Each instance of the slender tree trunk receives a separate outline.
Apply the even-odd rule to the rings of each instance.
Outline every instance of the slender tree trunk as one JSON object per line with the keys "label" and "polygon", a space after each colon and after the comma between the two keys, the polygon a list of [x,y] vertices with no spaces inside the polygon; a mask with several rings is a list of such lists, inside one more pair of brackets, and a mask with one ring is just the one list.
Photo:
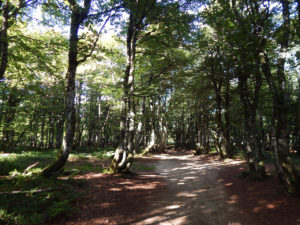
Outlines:
{"label": "slender tree trunk", "polygon": [[226,148],[225,143],[224,129],[224,125],[222,117],[222,100],[221,93],[222,81],[219,81],[219,82],[215,79],[213,79],[214,88],[216,96],[216,110],[215,117],[216,115],[217,133],[217,141],[216,139],[218,153],[221,158],[226,158],[227,156]]}
{"label": "slender tree trunk", "polygon": [[230,114],[229,110],[230,104],[230,82],[228,78],[226,81],[226,89],[224,103],[224,111],[225,109],[224,116],[224,133],[225,147],[225,151],[227,155],[227,157],[232,158],[233,158],[233,150],[230,135]]}
{"label": "slender tree trunk", "polygon": [[63,129],[64,121],[62,117],[61,120],[60,118],[56,124],[56,135],[55,148],[57,148],[57,149],[61,147],[63,138],[63,131],[64,127]]}
{"label": "slender tree trunk", "polygon": [[203,140],[202,142],[203,136],[202,138],[203,134],[204,127],[202,126],[203,122],[202,115],[202,110],[201,101],[199,101],[198,104],[198,111],[196,115],[197,115],[197,135],[196,150],[194,154],[197,155],[201,155],[203,151]]}
{"label": "slender tree trunk", "polygon": [[298,85],[296,105],[295,120],[294,137],[295,135],[295,146],[294,144],[297,154],[300,155],[300,78],[298,78]]}
{"label": "slender tree trunk", "polygon": [[162,107],[164,107],[161,102],[161,100],[159,100],[158,112],[159,120],[159,150],[160,152],[164,152],[166,147],[167,141],[167,130],[165,116],[165,109]]}
{"label": "slender tree trunk", "polygon": [[140,115],[140,120],[138,124],[137,128],[136,132],[137,130],[135,141],[135,148],[137,152],[140,151],[142,143],[143,135],[142,137],[142,132],[144,124],[145,119],[144,118],[145,112],[146,98],[144,97],[142,102],[142,106],[140,108],[139,117]]}
{"label": "slender tree trunk", "polygon": [[109,119],[110,109],[110,105],[108,105],[105,115],[105,116],[104,120],[99,129],[98,138],[98,140],[97,147],[104,146],[103,139],[105,128]]}
{"label": "slender tree trunk", "polygon": [[3,145],[3,149],[10,149],[13,147],[14,143],[14,137],[15,133],[14,129],[13,122],[15,118],[16,110],[16,108],[21,99],[19,96],[19,92],[16,88],[12,87],[10,91],[7,102],[7,104],[4,121],[3,135],[3,139],[2,141]]}
{"label": "slender tree trunk", "polygon": [[149,123],[149,136],[150,136],[148,145],[147,146],[144,150],[144,154],[151,152],[155,147],[155,142],[156,138],[155,131],[155,121],[154,114],[155,116],[154,102],[155,102],[153,98],[150,98],[149,101],[149,108],[150,112]]}
{"label": "slender tree trunk", "polygon": [[278,61],[277,66],[277,79],[274,78],[271,72],[269,59],[267,55],[265,55],[265,62],[262,66],[263,70],[269,86],[269,88],[272,94],[274,107],[274,116],[276,121],[273,133],[274,133],[274,147],[276,159],[276,163],[277,173],[279,178],[282,182],[286,189],[293,193],[300,194],[300,176],[298,171],[294,166],[290,156],[289,149],[289,132],[288,125],[289,105],[290,99],[286,92],[287,87],[285,73],[284,69],[286,61],[286,57],[285,57],[288,47],[290,31],[290,21],[289,4],[290,4],[288,0],[281,0],[282,8],[283,19],[284,21],[282,27],[282,35],[280,39],[280,52]]}
{"label": "slender tree trunk", "polygon": [[42,116],[41,120],[42,118],[41,127],[41,133],[40,144],[39,148],[42,149],[44,148],[44,142],[45,126],[45,119],[46,121],[45,117],[46,115],[45,111],[42,111]]}
{"label": "slender tree trunk", "polygon": [[133,160],[133,156],[134,144],[133,142],[134,138],[134,116],[135,118],[134,109],[133,99],[134,83],[134,76],[135,66],[134,66],[137,36],[138,30],[136,26],[136,19],[133,10],[131,10],[129,18],[129,24],[127,32],[127,63],[126,67],[124,80],[123,85],[122,112],[120,126],[120,136],[121,140],[119,145],[115,152],[114,158],[112,164],[112,170],[115,172],[128,172]]}
{"label": "slender tree trunk", "polygon": [[3,81],[7,66],[8,60],[8,37],[9,19],[9,1],[7,0],[3,3],[2,21],[0,35],[0,78],[0,82]]}
{"label": "slender tree trunk", "polygon": [[247,158],[248,165],[250,173],[256,173],[255,160],[255,154],[251,140],[253,140],[252,126],[256,124],[251,124],[254,119],[250,118],[253,117],[256,109],[254,109],[250,102],[248,94],[247,81],[245,75],[241,75],[238,77],[239,81],[239,88],[240,98],[242,102],[243,106],[244,121],[245,139]]}
{"label": "slender tree trunk", "polygon": [[79,84],[77,91],[77,95],[76,100],[77,100],[76,105],[76,122],[75,135],[74,148],[76,148],[80,146],[80,142],[81,138],[80,133],[82,125],[81,124],[81,116],[82,118],[81,111],[81,100],[82,92],[83,80],[81,80],[80,79]]}
{"label": "slender tree trunk", "polygon": [[78,33],[81,23],[86,19],[90,9],[91,0],[84,0],[84,8],[80,7],[76,2],[70,1],[69,2],[71,6],[71,18],[70,35],[69,42],[68,65],[68,70],[66,76],[66,95],[65,122],[63,142],[60,154],[56,160],[50,165],[43,169],[42,175],[47,177],[51,175],[52,173],[60,171],[64,166],[68,159],[70,152],[72,148],[75,130],[75,125],[76,121],[75,116],[75,79],[77,67],[79,63],[77,58],[78,52]]}

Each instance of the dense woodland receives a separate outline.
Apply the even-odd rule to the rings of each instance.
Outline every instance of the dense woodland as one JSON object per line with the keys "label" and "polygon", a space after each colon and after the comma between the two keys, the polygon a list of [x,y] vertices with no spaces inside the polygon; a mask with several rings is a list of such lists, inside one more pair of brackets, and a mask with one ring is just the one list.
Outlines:
{"label": "dense woodland", "polygon": [[278,178],[290,192],[300,191],[300,174],[291,157],[300,153],[300,44],[300,1],[280,0],[139,0],[134,1],[128,0],[0,0],[0,21],[1,25],[0,42],[0,151],[4,153],[18,150],[34,150],[61,149],[57,160],[42,170],[42,174],[46,177],[59,170],[65,165],[72,150],[86,148],[101,148],[112,146],[116,149],[111,168],[114,172],[125,172],[130,169],[134,154],[144,152],[163,152],[169,142],[177,147],[195,149],[195,155],[204,154],[214,150],[223,158],[231,158],[237,155],[244,155],[248,163],[250,172],[260,177],[265,177],[264,157],[267,153],[274,155]]}

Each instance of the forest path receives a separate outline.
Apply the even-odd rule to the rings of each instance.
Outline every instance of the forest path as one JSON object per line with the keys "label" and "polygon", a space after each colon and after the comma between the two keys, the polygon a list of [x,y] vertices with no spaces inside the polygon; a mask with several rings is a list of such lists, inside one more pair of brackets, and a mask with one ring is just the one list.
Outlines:
{"label": "forest path", "polygon": [[234,200],[227,197],[224,190],[224,184],[221,184],[222,180],[218,179],[218,174],[221,169],[230,165],[242,163],[239,161],[229,161],[227,162],[221,161],[216,157],[205,157],[193,156],[191,152],[180,152],[170,151],[167,153],[153,156],[159,160],[152,164],[156,167],[155,172],[161,176],[166,183],[166,189],[153,200],[151,209],[133,224],[184,224],[207,225],[217,225],[242,224],[239,220],[238,215],[238,210],[232,204]]}
{"label": "forest path", "polygon": [[[262,182],[249,179],[240,179],[239,174],[247,169],[245,162],[238,160],[221,160],[216,156],[193,156],[192,151],[181,151],[169,150],[162,154],[156,154],[151,156],[136,158],[134,167],[139,168],[137,176],[112,175],[94,172],[79,175],[76,179],[83,180],[85,185],[77,191],[85,193],[75,202],[76,212],[70,217],[63,216],[59,219],[50,223],[52,225],[96,225],[100,224],[119,225],[158,225],[243,225],[300,225],[299,211],[300,207],[300,198],[293,196],[286,195],[276,178],[272,176]],[[100,161],[90,161],[96,165],[106,162]],[[144,168],[155,168],[154,172]]]}

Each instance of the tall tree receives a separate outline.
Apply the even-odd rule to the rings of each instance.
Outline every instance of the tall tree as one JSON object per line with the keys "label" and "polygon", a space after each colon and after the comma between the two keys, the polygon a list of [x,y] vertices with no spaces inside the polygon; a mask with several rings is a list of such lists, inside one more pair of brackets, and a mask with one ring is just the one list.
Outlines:
{"label": "tall tree", "polygon": [[82,7],[76,0],[68,0],[69,5],[71,13],[70,23],[69,40],[68,65],[66,76],[66,82],[65,119],[64,136],[60,154],[56,160],[50,165],[43,169],[42,174],[44,176],[50,176],[53,172],[57,172],[64,166],[68,159],[70,151],[72,149],[75,130],[75,121],[76,123],[75,114],[75,85],[76,71],[79,64],[85,61],[88,55],[82,59],[78,59],[78,45],[79,41],[78,32],[80,28],[88,17],[90,10],[92,0],[84,0],[84,3]]}
{"label": "tall tree", "polygon": [[125,6],[129,13],[129,18],[127,30],[126,44],[127,52],[127,58],[126,67],[124,75],[123,85],[122,108],[120,126],[120,143],[115,153],[112,165],[113,172],[127,171],[130,167],[133,159],[134,141],[135,128],[134,127],[134,100],[133,96],[134,90],[135,62],[137,43],[139,36],[140,32],[144,29],[146,25],[145,20],[148,15],[153,9],[155,5],[155,1],[153,0],[150,1],[146,0],[139,0],[135,2],[131,1],[125,2]]}
{"label": "tall tree", "polygon": [[292,192],[300,192],[300,176],[291,159],[289,151],[289,138],[290,132],[288,120],[290,113],[290,100],[288,92],[288,88],[289,88],[287,76],[285,69],[286,63],[286,59],[290,41],[290,11],[291,3],[286,0],[281,0],[282,16],[282,24],[280,28],[279,36],[277,40],[279,45],[279,50],[277,62],[277,69],[276,76],[273,75],[271,69],[269,56],[265,53],[264,56],[262,68],[270,89],[273,98],[275,123],[273,127],[274,149],[275,151],[277,172],[280,179],[288,190]]}

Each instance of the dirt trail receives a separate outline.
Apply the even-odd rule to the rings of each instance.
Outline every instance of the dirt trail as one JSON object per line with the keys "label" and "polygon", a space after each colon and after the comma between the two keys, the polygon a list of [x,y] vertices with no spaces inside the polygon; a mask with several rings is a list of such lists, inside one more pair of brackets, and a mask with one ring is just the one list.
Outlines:
{"label": "dirt trail", "polygon": [[123,224],[150,225],[154,224],[169,225],[178,225],[182,224],[195,225],[300,225],[300,199],[285,194],[275,178],[271,176],[263,181],[258,181],[237,178],[241,171],[245,170],[245,163],[238,160],[227,160],[223,161],[213,156],[193,156],[192,152],[185,151],[183,152],[169,151],[165,154],[160,154],[149,157],[136,159],[139,165],[151,164],[155,167],[155,171],[144,171],[133,177],[115,176],[106,174],[90,173],[78,176],[78,178],[86,181],[84,188],[85,195],[76,202],[77,212],[72,218],[63,217],[54,224],[61,225],[92,225],[101,224],[118,225]]}
{"label": "dirt trail", "polygon": [[231,205],[224,191],[224,187],[217,178],[218,172],[222,167],[231,163],[229,162],[225,163],[214,159],[210,161],[185,153],[173,153],[169,154],[162,154],[155,157],[159,159],[155,164],[156,172],[163,177],[167,184],[166,190],[155,199],[151,208],[148,213],[144,214],[142,219],[136,222],[136,224],[183,224],[208,225],[241,224],[236,218],[238,210]]}

